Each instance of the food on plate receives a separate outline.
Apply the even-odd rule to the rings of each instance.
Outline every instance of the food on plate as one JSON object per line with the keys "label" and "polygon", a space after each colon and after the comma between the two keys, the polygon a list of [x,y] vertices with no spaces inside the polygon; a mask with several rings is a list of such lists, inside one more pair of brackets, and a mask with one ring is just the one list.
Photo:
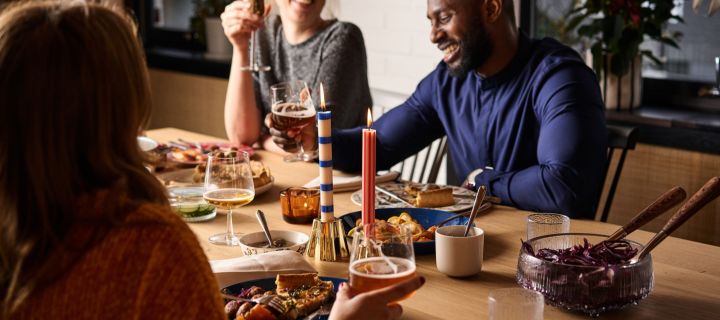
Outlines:
{"label": "food on plate", "polygon": [[[320,308],[323,304],[331,302],[334,297],[334,286],[332,281],[322,281],[316,273],[305,273],[303,274],[288,274],[276,275],[276,290],[265,290],[256,286],[244,289],[237,296],[238,298],[255,300],[267,295],[277,295],[281,301],[282,307],[278,308],[263,304],[238,300],[230,300],[225,307],[227,315],[238,320],[276,320],[297,319],[308,315]],[[285,309],[282,313],[277,309]]]}
{"label": "food on plate", "polygon": [[[270,169],[260,161],[252,160],[250,162],[250,167],[252,171],[253,177],[253,183],[255,188],[260,187],[272,182],[272,179]],[[198,183],[204,182],[204,180],[206,169],[206,163],[201,163],[196,166],[193,175],[193,182]]]}
{"label": "food on plate", "polygon": [[169,153],[173,161],[182,162],[190,162],[190,163],[206,161],[207,159],[207,155],[202,153],[200,150],[190,148],[186,149],[175,148]]}
{"label": "food on plate", "polygon": [[[425,230],[416,220],[412,218],[408,212],[403,212],[398,216],[393,216],[385,220],[379,219],[375,219],[376,225],[376,239],[383,240],[383,233],[388,233],[399,234],[399,227],[402,225],[407,225],[412,228],[413,242],[423,242],[434,241],[435,233],[437,226],[432,226]],[[348,232],[348,236],[352,237],[356,229],[360,226],[362,226],[362,220],[358,219],[356,222],[356,227],[352,229]]]}
{"label": "food on plate", "polygon": [[532,246],[527,242],[522,241],[522,248],[528,253],[540,259],[547,261],[572,265],[587,266],[610,266],[623,264],[628,262],[637,254],[638,250],[625,240],[603,241],[592,246],[587,239],[584,239],[583,245],[576,245],[572,247],[559,250],[543,248],[535,252]]}
{"label": "food on plate", "polygon": [[442,188],[440,189],[421,191],[418,192],[416,197],[415,204],[418,207],[430,208],[448,206],[453,205],[454,201],[452,188]]}
{"label": "food on plate", "polygon": [[196,202],[194,203],[171,203],[171,208],[179,215],[184,218],[192,218],[199,217],[211,214],[215,211],[215,206],[202,202]]}
{"label": "food on plate", "polygon": [[404,190],[411,198],[416,207],[427,208],[443,207],[453,205],[455,202],[452,188],[448,187],[443,187],[433,184],[426,184],[426,185],[411,183],[407,183],[404,188]]}

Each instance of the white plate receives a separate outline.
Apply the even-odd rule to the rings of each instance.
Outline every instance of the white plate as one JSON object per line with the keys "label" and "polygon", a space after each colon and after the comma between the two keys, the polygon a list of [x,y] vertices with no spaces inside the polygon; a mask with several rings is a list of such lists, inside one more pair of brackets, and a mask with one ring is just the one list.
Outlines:
{"label": "white plate", "polygon": [[[193,167],[188,169],[184,169],[178,170],[157,174],[158,178],[163,181],[166,186],[190,186],[195,185],[200,186],[203,184],[194,182],[192,178],[195,170]],[[259,195],[269,190],[273,186],[274,182],[274,176],[271,176],[271,182],[261,186],[255,189],[255,196]]]}
{"label": "white plate", "polygon": [[137,139],[139,146],[142,151],[150,151],[158,147],[158,143],[154,140],[150,138],[142,136],[138,136]]}
{"label": "white plate", "polygon": [[[465,211],[471,209],[474,199],[474,192],[465,188],[454,186],[439,186],[444,187],[451,187],[453,190],[453,196],[456,203],[450,206],[432,208],[428,208],[439,210],[453,212]],[[400,208],[407,207],[407,205],[380,192],[376,191],[375,208]],[[404,190],[405,183],[401,182],[389,182],[377,185],[412,203],[411,199]],[[351,201],[357,205],[362,206],[362,190],[358,190],[351,195]]]}

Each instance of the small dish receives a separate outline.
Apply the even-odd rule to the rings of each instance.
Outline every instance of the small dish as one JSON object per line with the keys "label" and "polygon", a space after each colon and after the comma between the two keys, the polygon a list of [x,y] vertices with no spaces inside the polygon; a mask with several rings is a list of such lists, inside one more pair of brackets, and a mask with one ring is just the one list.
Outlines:
{"label": "small dish", "polygon": [[262,243],[266,244],[267,242],[264,232],[256,232],[243,235],[239,238],[241,250],[245,256],[254,255],[268,252],[286,250],[290,250],[295,251],[303,255],[310,237],[302,232],[279,230],[269,230],[273,240],[283,239],[289,243],[287,246],[270,248],[258,245],[258,244]]}
{"label": "small dish", "polygon": [[[455,215],[449,212],[440,210],[423,208],[386,208],[382,209],[376,209],[376,219],[381,219],[386,220],[393,216],[398,216],[403,212],[408,212],[413,219],[414,219],[425,229],[438,224],[444,220]],[[356,226],[356,221],[361,218],[361,211],[356,211],[340,216],[341,221],[346,234]],[[423,242],[414,242],[414,246],[415,255],[420,255],[433,254],[435,251],[435,241],[427,241]],[[465,225],[469,218],[460,216],[448,222],[444,225]]]}
{"label": "small dish", "polygon": [[169,199],[172,210],[180,216],[185,222],[199,222],[214,219],[217,213],[215,206],[209,204],[204,201],[203,196],[204,191],[202,187],[173,187],[168,189]]}
{"label": "small dish", "polygon": [[138,144],[141,150],[146,152],[149,151],[156,149],[158,147],[158,143],[154,140],[148,137],[142,136],[138,136],[137,139],[138,140]]}

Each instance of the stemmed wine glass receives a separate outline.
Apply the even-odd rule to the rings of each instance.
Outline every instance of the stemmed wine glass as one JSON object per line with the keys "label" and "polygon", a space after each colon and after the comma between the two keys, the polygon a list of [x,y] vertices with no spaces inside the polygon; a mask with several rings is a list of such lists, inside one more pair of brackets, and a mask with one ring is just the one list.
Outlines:
{"label": "stemmed wine glass", "polygon": [[[249,60],[249,66],[242,66],[239,70],[245,71],[256,72],[261,71],[266,72],[271,70],[271,66],[259,66],[256,57],[256,52],[255,48],[256,44],[256,31],[252,31],[251,34],[249,51],[250,55]],[[253,14],[263,15],[265,9],[264,0],[247,0],[250,5],[250,10]]]}
{"label": "stemmed wine glass", "polygon": [[[412,233],[412,227],[408,225],[395,226],[387,223],[377,222],[362,227],[358,227],[354,233],[352,247],[349,270],[349,281],[352,292],[357,294],[393,285],[416,276],[416,269]],[[399,300],[407,299],[415,293],[412,293]]]}
{"label": "stemmed wine glass", "polygon": [[203,197],[208,203],[227,210],[227,232],[219,234],[213,235],[209,238],[210,242],[217,245],[239,246],[239,240],[233,228],[232,213],[233,209],[239,208],[249,203],[253,200],[255,194],[253,182],[253,176],[250,165],[248,153],[243,151],[232,150],[225,152],[221,152],[209,155],[207,162],[204,187],[205,189]]}
{"label": "stemmed wine glass", "polygon": [[[316,112],[307,84],[303,81],[298,80],[281,83],[271,86],[272,104],[272,119],[274,128],[281,131],[286,132],[290,130],[295,130],[299,131],[309,124],[314,123]],[[303,150],[302,141],[297,141],[298,152],[284,157],[285,162],[306,161],[316,158],[316,151],[307,153]]]}

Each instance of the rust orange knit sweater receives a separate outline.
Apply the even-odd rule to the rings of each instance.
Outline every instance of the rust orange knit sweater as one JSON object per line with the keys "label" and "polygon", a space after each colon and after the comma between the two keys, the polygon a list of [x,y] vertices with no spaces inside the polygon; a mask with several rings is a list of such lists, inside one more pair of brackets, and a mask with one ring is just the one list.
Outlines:
{"label": "rust orange knit sweater", "polygon": [[50,285],[37,290],[10,316],[14,319],[226,319],[217,285],[207,260],[195,236],[183,221],[166,208],[155,205],[144,205],[128,215],[123,223],[111,229],[101,242],[95,245],[58,279]]}

